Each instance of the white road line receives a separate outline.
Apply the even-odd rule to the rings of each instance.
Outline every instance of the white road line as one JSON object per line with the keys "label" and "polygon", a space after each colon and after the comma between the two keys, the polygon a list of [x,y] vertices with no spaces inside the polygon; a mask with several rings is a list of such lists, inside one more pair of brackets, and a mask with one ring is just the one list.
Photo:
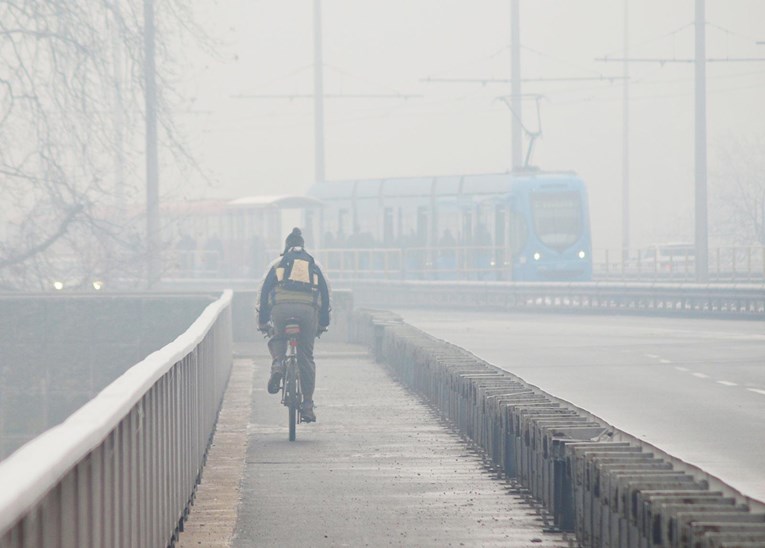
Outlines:
{"label": "white road line", "polygon": [[659,359],[659,362],[664,364],[668,364],[673,362],[671,360],[663,359]]}
{"label": "white road line", "polygon": [[659,357],[658,355],[650,354],[644,354],[646,357],[654,359],[658,359]]}
{"label": "white road line", "polygon": [[760,389],[748,388],[749,391],[763,395],[765,395],[765,390]]}
{"label": "white road line", "polygon": [[694,372],[696,373],[691,373],[696,377],[705,379],[710,377],[706,374]]}
{"label": "white road line", "polygon": [[728,381],[717,381],[718,384],[722,384],[722,385],[731,387],[736,386],[738,386],[737,383],[732,382]]}
{"label": "white road line", "polygon": [[689,369],[684,367],[676,366],[675,369],[682,372],[688,372],[689,370]]}

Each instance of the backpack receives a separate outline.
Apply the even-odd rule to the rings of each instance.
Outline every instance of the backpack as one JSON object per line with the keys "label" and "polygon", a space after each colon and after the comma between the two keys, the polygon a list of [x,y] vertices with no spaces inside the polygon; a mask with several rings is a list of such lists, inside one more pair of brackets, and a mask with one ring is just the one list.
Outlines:
{"label": "backpack", "polygon": [[279,263],[275,268],[275,272],[277,280],[277,286],[286,290],[291,291],[314,294],[318,291],[318,274],[313,257],[303,250],[290,250],[283,255]]}

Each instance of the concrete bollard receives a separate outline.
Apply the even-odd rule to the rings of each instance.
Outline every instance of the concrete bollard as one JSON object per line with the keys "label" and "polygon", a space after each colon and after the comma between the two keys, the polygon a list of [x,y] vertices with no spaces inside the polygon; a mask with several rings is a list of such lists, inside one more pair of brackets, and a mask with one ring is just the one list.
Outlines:
{"label": "concrete bollard", "polygon": [[765,505],[741,504],[746,500],[731,488],[714,479],[715,491],[709,488],[709,476],[670,457],[564,401],[559,400],[526,383],[513,374],[490,365],[465,350],[435,338],[404,323],[400,318],[387,312],[358,311],[352,321],[355,339],[371,347],[378,359],[390,365],[402,382],[431,402],[447,420],[485,452],[491,464],[519,482],[548,510],[558,528],[576,533],[578,545],[590,547],[648,548],[671,546],[710,548],[757,545],[765,534]]}

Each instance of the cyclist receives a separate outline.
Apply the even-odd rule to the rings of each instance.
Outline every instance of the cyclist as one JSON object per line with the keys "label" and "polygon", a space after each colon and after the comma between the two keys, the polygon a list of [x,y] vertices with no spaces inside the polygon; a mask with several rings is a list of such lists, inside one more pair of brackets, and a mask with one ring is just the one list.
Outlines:
{"label": "cyclist", "polygon": [[269,332],[269,320],[275,329],[268,345],[272,358],[271,374],[267,387],[269,393],[277,394],[286,369],[284,361],[287,348],[287,341],[283,334],[285,324],[291,319],[297,320],[300,326],[297,354],[303,397],[301,413],[304,422],[314,422],[316,418],[313,407],[313,394],[315,386],[315,365],[313,350],[315,338],[328,329],[330,321],[330,290],[322,271],[311,255],[305,251],[301,230],[297,227],[286,237],[284,251],[281,256],[271,263],[261,288],[258,315],[258,329],[263,332]]}

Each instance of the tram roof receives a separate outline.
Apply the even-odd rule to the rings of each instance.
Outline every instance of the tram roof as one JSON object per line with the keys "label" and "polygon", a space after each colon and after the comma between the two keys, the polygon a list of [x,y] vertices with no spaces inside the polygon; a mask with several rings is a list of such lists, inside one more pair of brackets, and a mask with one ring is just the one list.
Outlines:
{"label": "tram roof", "polygon": [[510,192],[515,185],[550,183],[579,180],[574,172],[532,172],[514,173],[506,172],[504,173],[453,175],[447,176],[349,180],[324,182],[313,185],[308,194],[321,200],[344,199],[383,198],[389,196],[420,196],[424,197],[437,196],[441,197],[465,195],[500,194]]}
{"label": "tram roof", "polygon": [[247,196],[232,200],[227,205],[237,208],[265,208],[288,209],[298,209],[314,207],[321,207],[324,205],[319,199],[309,196],[287,195],[267,195],[263,196]]}

